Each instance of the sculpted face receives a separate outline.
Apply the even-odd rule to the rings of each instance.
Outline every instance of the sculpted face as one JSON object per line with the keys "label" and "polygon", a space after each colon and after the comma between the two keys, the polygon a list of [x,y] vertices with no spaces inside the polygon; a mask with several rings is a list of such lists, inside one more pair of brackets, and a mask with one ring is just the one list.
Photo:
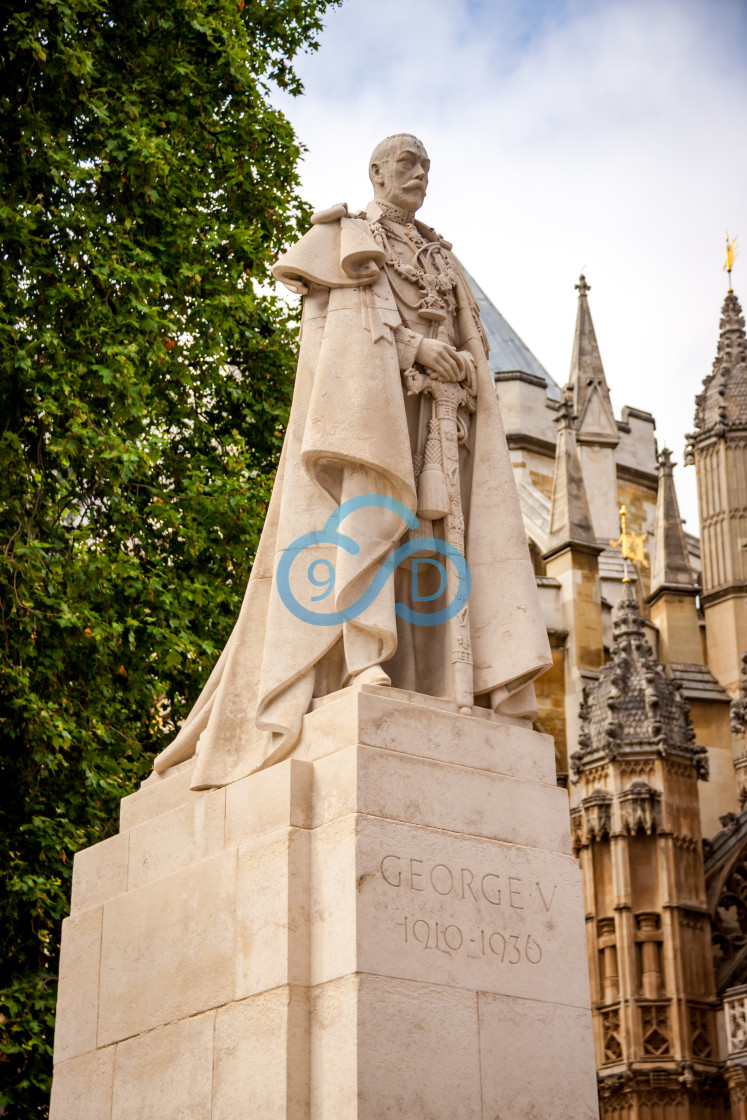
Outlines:
{"label": "sculpted face", "polygon": [[408,135],[401,135],[388,138],[380,143],[375,149],[370,161],[370,176],[374,189],[374,200],[387,202],[409,213],[413,213],[422,206],[426,193],[430,163],[423,144],[415,137]]}

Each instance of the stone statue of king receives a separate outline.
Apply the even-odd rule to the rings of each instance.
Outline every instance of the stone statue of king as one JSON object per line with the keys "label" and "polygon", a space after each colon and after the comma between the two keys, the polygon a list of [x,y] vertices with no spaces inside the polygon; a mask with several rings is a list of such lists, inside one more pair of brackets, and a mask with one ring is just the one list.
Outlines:
{"label": "stone statue of king", "polygon": [[[158,774],[196,754],[192,785],[196,789],[225,785],[290,756],[300,739],[304,716],[322,698],[344,688],[368,685],[427,694],[488,718],[531,718],[535,708],[533,680],[550,665],[551,658],[477,305],[449,243],[414,217],[425,197],[431,165],[422,142],[410,134],[385,138],[374,150],[369,169],[375,200],[354,216],[343,203],[313,216],[311,230],[274,265],[274,276],[304,298],[299,360],[288,430],[263,533],[238,621],[203,691],[173,742],[155,760]],[[469,594],[454,568],[455,551],[467,559]],[[373,598],[368,591],[389,563],[390,572]],[[286,595],[279,581],[280,569],[291,572]]]}

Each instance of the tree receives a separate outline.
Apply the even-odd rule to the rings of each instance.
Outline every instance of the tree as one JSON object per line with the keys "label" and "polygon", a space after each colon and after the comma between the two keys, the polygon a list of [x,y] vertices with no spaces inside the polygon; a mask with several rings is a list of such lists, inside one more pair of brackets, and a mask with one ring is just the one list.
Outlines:
{"label": "tree", "polygon": [[0,905],[2,1017],[0,1102],[10,1118],[46,1115],[60,924],[68,906],[72,854],[115,831],[118,800],[136,786],[189,708],[235,621],[261,528],[291,397],[295,340],[295,314],[264,289],[273,258],[303,229],[309,214],[297,197],[299,145],[287,120],[269,104],[273,85],[302,92],[291,62],[299,50],[315,48],[323,13],[337,0],[27,0],[0,6],[4,45],[0,133],[0,371],[4,417],[0,441],[1,655],[0,839],[10,867]]}

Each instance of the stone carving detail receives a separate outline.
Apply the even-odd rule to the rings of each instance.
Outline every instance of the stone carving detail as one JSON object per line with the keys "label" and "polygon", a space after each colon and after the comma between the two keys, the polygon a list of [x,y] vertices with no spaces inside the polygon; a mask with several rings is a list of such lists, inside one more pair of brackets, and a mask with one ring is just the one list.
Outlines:
{"label": "stone carving detail", "polygon": [[747,803],[747,659],[746,652],[742,657],[741,673],[742,677],[739,697],[732,701],[730,708],[732,735],[742,743],[742,751],[734,761],[734,765],[737,784],[740,812]]}
{"label": "stone carving detail", "polygon": [[601,1113],[604,1120],[632,1120],[636,1117],[724,1116],[724,1099],[723,1082],[719,1073],[695,1069],[691,1062],[681,1061],[674,1068],[646,1070],[626,1068],[622,1073],[604,1077],[600,1071],[599,1086]]}
{"label": "stone carving detail", "polygon": [[744,809],[747,802],[747,752],[734,760],[734,766],[737,785],[740,812]]}
{"label": "stone carving detail", "polygon": [[712,1057],[713,1053],[710,1028],[710,1013],[708,1009],[695,1005],[690,1005],[689,1011],[690,1040],[692,1057],[699,1059],[707,1059]]}
{"label": "stone carving detail", "polygon": [[598,1080],[599,1095],[602,1100],[616,1105],[620,1099],[629,1089],[634,1079],[634,1075],[628,1063],[621,1072],[605,1076],[600,1074]]}
{"label": "stone carving detail", "polygon": [[[592,785],[596,782],[603,782],[608,774],[608,768],[606,762],[602,765],[585,770],[585,776],[588,784]],[[583,733],[583,728],[579,735],[579,741],[581,740],[581,736]]]}
{"label": "stone carving detail", "polygon": [[725,1068],[724,1075],[728,1085],[731,1099],[733,1103],[739,1103],[747,1101],[747,1071],[744,1066],[728,1066]]}
{"label": "stone carving detail", "polygon": [[581,848],[585,846],[586,842],[584,831],[584,824],[582,810],[579,806],[571,810],[571,824],[572,846],[574,856],[577,855]]}
{"label": "stone carving detail", "polygon": [[[408,393],[412,395],[420,393],[433,399],[435,414],[430,421],[419,483],[418,511],[423,519],[443,519],[445,540],[463,555],[465,551],[465,524],[460,496],[459,445],[468,442],[468,429],[458,413],[459,407],[469,414],[476,412],[476,373],[474,361],[469,354],[462,359],[466,370],[462,383],[444,383],[413,367],[402,374]],[[455,644],[451,651],[455,699],[461,710],[468,714],[474,699],[471,639],[468,611],[466,604],[453,621]],[[451,597],[456,593],[455,576],[450,565],[449,579],[454,586]],[[436,305],[429,304],[429,317],[435,321]],[[440,479],[440,487],[432,485],[435,478]],[[420,308],[421,317],[426,313]]]}
{"label": "stone carving detail", "polygon": [[747,653],[743,653],[741,663],[741,673],[742,677],[739,697],[733,700],[730,706],[731,726],[732,734],[736,736],[743,736],[747,728]]}
{"label": "stone carving detail", "polygon": [[644,1054],[648,1056],[664,1056],[670,1053],[670,1045],[668,1003],[653,1003],[641,1005],[641,1022]]}
{"label": "stone carving detail", "polygon": [[702,930],[707,929],[710,925],[710,919],[708,914],[689,909],[682,908],[679,912],[679,925],[684,929]]}
{"label": "stone carving detail", "polygon": [[644,621],[639,612],[637,603],[630,590],[615,609],[614,635],[610,661],[601,668],[598,681],[588,687],[580,712],[582,728],[579,737],[579,749],[571,757],[571,764],[576,776],[605,759],[621,760],[626,756],[640,757],[645,755],[665,758],[694,767],[698,777],[708,778],[707,749],[696,744],[688,705],[677,682],[666,676],[663,665],[655,659],[644,634]]}
{"label": "stone carving detail", "polygon": [[[679,762],[666,758],[666,767],[671,777],[689,778],[693,776],[692,764]],[[708,760],[705,753],[696,760],[697,777],[707,781],[708,778]]]}
{"label": "stone carving detail", "polygon": [[728,1051],[730,1055],[747,1049],[747,986],[743,985],[726,991],[723,998],[726,1026]]}
{"label": "stone carving detail", "polygon": [[673,842],[676,848],[683,851],[697,851],[701,848],[702,844],[696,837],[684,835],[673,835]]}
{"label": "stone carving detail", "polygon": [[619,1008],[610,1008],[601,1013],[603,1032],[604,1062],[614,1062],[622,1060],[623,1054],[620,1012]]}
{"label": "stone carving detail", "polygon": [[621,808],[621,818],[623,827],[632,835],[642,828],[648,836],[661,827],[661,791],[655,789],[643,781],[636,781],[617,797]]}
{"label": "stone carving detail", "polygon": [[654,772],[654,763],[653,759],[632,759],[630,760],[624,760],[619,763],[619,772],[622,778],[628,778],[639,777],[645,779]]}
{"label": "stone carving detail", "polygon": [[686,1106],[687,1102],[687,1097],[680,1091],[674,1090],[662,1089],[642,1093],[638,1095],[638,1100],[641,1105],[648,1109],[652,1109],[661,1107]]}
{"label": "stone carving detail", "polygon": [[[587,695],[586,686],[582,691],[582,697],[579,707],[579,716],[580,724],[578,734],[579,754],[591,749],[591,742],[589,726],[590,716],[590,710],[587,701]],[[604,768],[600,768],[600,774],[604,774]]]}
{"label": "stone carving detail", "polygon": [[582,801],[582,805],[585,833],[587,840],[600,839],[605,835],[609,835],[612,827],[612,808],[613,796],[607,790],[597,789]]}
{"label": "stone carving detail", "polygon": [[704,379],[702,392],[696,397],[695,433],[688,435],[688,452],[692,456],[695,447],[706,435],[723,433],[733,425],[739,426],[744,424],[747,413],[747,340],[741,306],[735,294],[730,290],[725,297],[720,324],[720,335],[712,372]]}
{"label": "stone carving detail", "polygon": [[721,988],[724,982],[736,968],[747,950],[747,851],[743,850],[738,861],[732,869],[720,893],[714,912],[711,917],[713,931],[712,938],[717,975],[717,987]]}
{"label": "stone carving detail", "polygon": [[713,526],[725,523],[728,517],[727,511],[718,511],[703,518],[701,522],[701,530],[706,530],[712,528]]}

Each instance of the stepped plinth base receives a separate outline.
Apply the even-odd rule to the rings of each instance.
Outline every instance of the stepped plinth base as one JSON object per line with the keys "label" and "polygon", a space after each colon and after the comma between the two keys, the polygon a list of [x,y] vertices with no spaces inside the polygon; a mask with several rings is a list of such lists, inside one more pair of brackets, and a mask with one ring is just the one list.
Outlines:
{"label": "stepped plinth base", "polygon": [[302,741],[295,757],[221,790],[190,792],[190,761],[122,801],[120,834],[76,855],[71,916],[64,929],[51,1120],[526,1120],[594,1120],[598,1117],[580,873],[571,855],[567,794],[556,787],[552,742],[524,725],[456,714],[450,704],[374,685],[331,697],[307,717]]}

